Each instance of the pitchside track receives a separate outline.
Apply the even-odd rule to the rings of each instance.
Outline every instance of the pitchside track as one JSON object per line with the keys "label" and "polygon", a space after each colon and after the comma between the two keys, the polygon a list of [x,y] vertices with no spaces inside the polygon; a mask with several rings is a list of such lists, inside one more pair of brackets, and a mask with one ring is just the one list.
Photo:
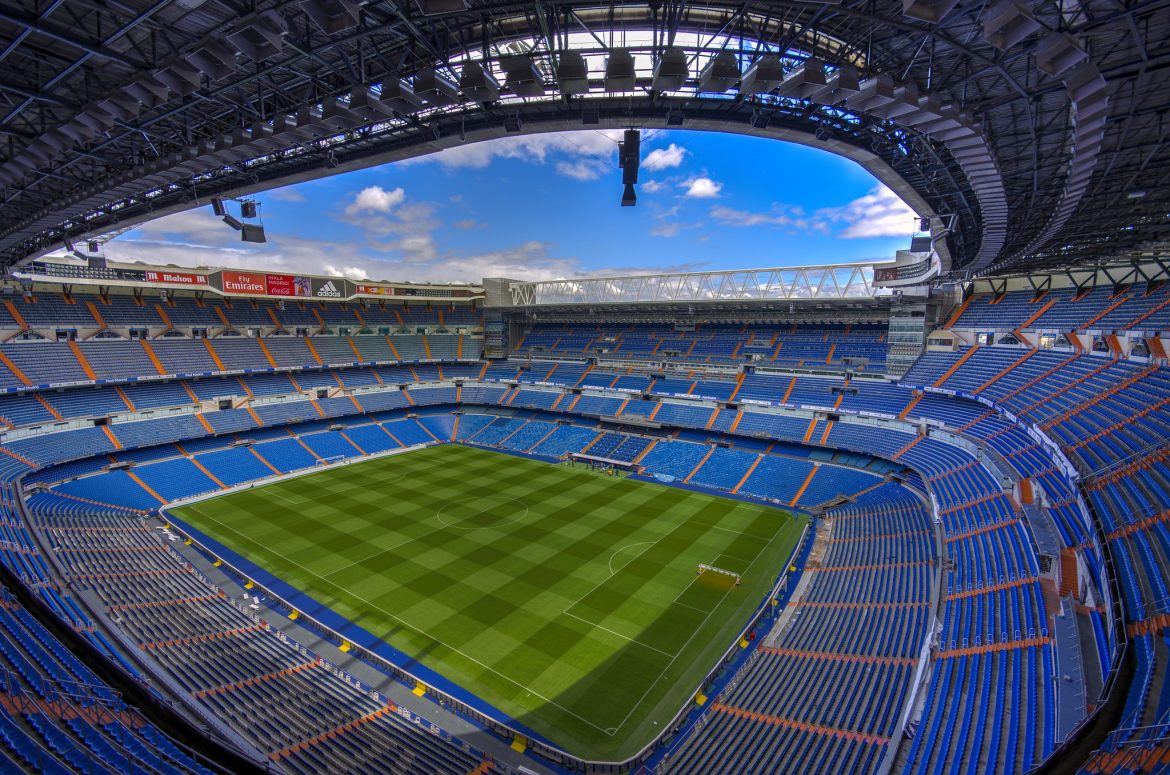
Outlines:
{"label": "pitchside track", "polygon": [[[591,758],[615,759],[636,753],[687,698],[764,597],[799,539],[804,519],[773,508],[465,447],[447,445],[335,468],[179,508],[173,515],[234,549],[306,593],[574,753]],[[733,577],[696,571],[703,563],[742,574],[743,584],[736,587]]]}

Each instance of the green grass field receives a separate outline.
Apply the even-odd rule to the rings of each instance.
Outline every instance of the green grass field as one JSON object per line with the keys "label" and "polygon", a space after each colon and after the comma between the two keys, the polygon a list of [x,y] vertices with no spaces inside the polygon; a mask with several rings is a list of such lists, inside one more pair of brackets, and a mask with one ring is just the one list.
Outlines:
{"label": "green grass field", "polygon": [[[800,536],[804,520],[777,509],[460,446],[446,445],[326,470],[176,509],[173,515],[242,554],[299,589],[577,755],[610,761],[636,753],[687,699],[766,594]],[[697,574],[701,562],[744,574],[739,587],[712,573]]]}

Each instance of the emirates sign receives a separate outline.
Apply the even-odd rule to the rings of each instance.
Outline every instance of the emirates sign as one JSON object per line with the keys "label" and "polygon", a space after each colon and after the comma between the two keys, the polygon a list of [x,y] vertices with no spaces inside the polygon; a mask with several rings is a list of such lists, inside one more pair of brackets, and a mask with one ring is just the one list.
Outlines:
{"label": "emirates sign", "polygon": [[254,294],[267,294],[266,278],[264,274],[248,273],[227,270],[223,270],[221,276],[223,291],[227,293]]}

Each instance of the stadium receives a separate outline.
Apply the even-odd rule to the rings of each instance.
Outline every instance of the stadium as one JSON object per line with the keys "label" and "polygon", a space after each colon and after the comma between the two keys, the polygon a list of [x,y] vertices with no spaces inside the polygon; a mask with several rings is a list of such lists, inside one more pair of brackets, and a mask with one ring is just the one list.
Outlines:
{"label": "stadium", "polygon": [[[9,0],[0,14],[0,626],[0,770],[54,773],[806,773],[1150,773],[1170,771],[1170,288],[1169,3],[940,0],[558,2],[483,0]],[[912,210],[914,238],[882,260],[785,263],[737,253],[717,268],[675,267],[664,250],[636,272],[368,277],[356,271],[300,271],[250,262],[280,237],[273,191],[413,165],[482,144],[584,131],[607,136],[605,175],[624,206],[650,207],[648,140],[696,133],[824,151],[864,171]],[[197,213],[252,251],[126,260],[116,251],[140,229]],[[594,159],[568,176],[585,182],[601,175]],[[595,231],[617,222],[618,197]]]}

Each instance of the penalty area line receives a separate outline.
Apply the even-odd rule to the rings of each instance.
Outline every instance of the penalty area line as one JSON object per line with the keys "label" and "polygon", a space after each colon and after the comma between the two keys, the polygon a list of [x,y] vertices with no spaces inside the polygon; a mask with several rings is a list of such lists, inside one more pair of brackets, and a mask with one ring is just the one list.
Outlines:
{"label": "penalty area line", "polygon": [[[629,711],[618,726],[619,731],[627,723],[630,717],[662,679],[673,665],[677,658],[677,654],[664,668],[639,699],[631,707]],[[722,606],[727,596],[734,587],[729,587],[720,599],[719,603],[708,612],[702,622],[700,622],[680,648],[678,654],[682,654],[710,619],[711,615]],[[785,531],[783,527],[762,547],[753,561],[745,571],[749,570],[760,557],[764,555],[768,548],[778,535]]]}
{"label": "penalty area line", "polygon": [[644,643],[636,639],[615,631],[604,626],[587,620],[570,612],[566,609],[562,614],[573,618],[593,628],[602,630],[626,641],[656,652],[673,660],[678,654],[671,654],[662,650]]}

